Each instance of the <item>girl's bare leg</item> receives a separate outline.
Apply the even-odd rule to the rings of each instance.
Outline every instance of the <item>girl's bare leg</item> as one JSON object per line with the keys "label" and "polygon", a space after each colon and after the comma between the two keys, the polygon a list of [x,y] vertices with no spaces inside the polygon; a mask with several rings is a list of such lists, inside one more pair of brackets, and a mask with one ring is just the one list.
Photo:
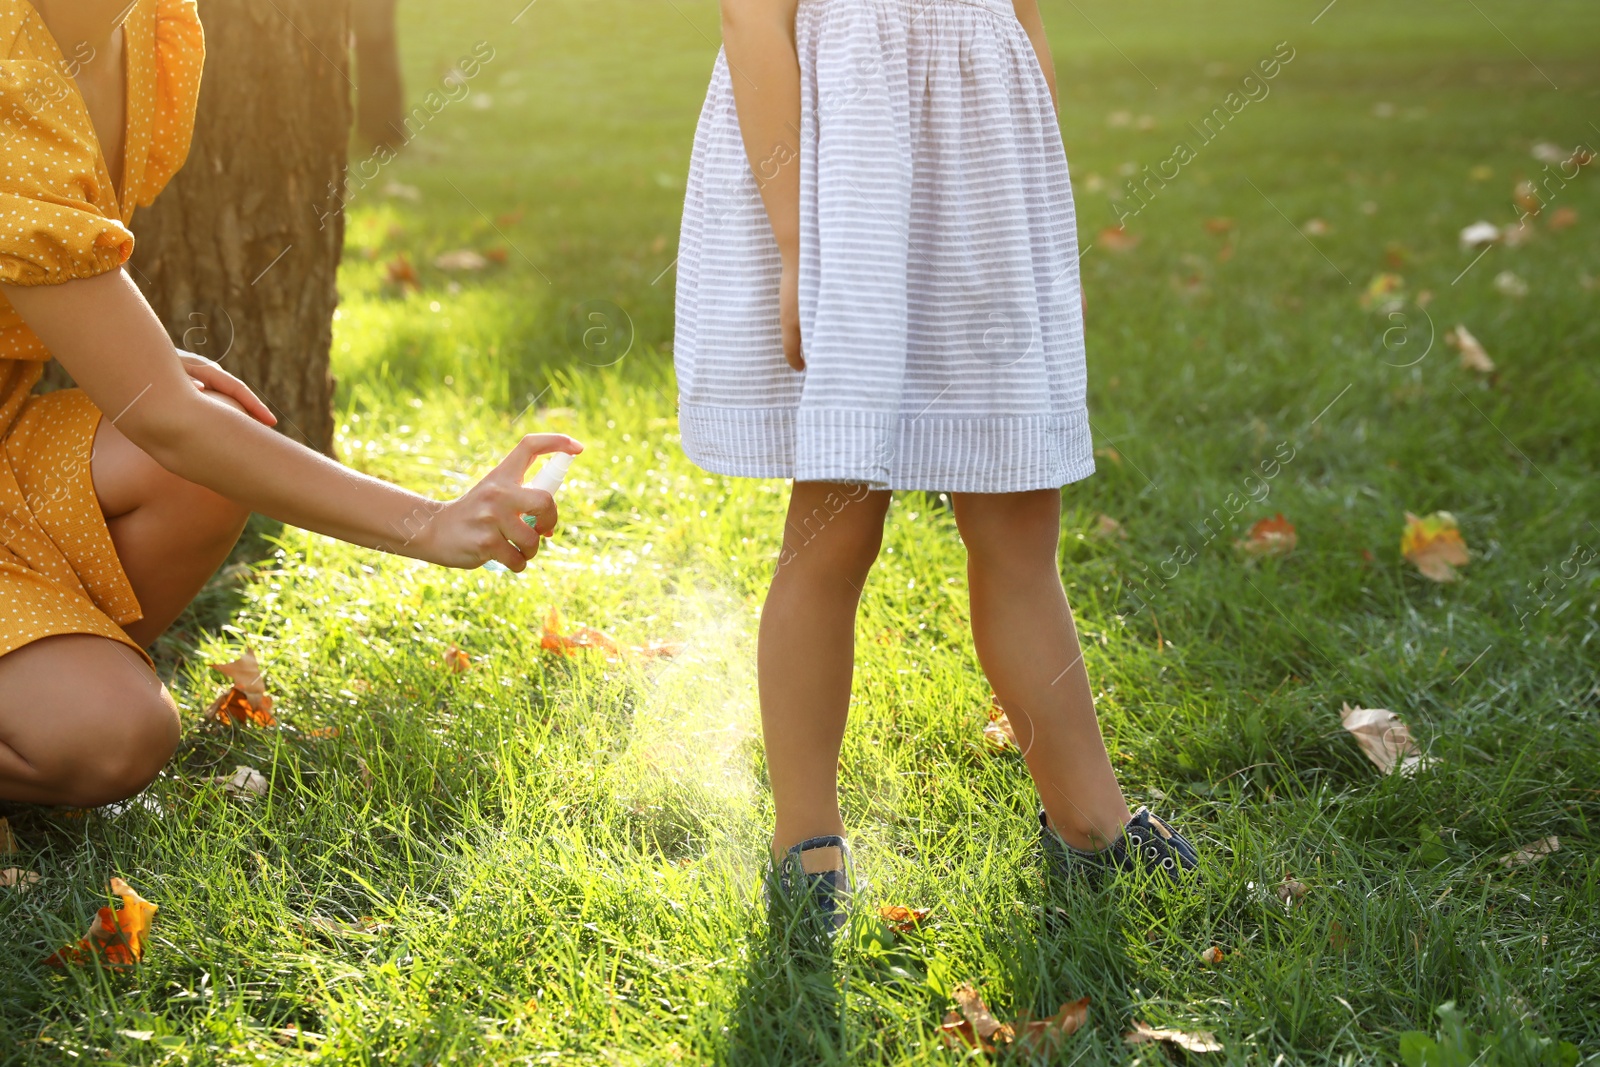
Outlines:
{"label": "girl's bare leg", "polygon": [[[133,651],[115,641],[90,635],[59,635],[33,642],[0,658],[0,800],[93,807],[125,798],[142,790],[171,758],[180,737],[176,706],[155,673]],[[96,435],[91,469],[95,486],[119,558],[142,607],[145,619],[126,628],[135,641],[148,645],[167,628],[227,556],[242,529],[248,513],[217,494],[171,475],[103,419]]]}
{"label": "girl's bare leg", "polygon": [[[855,617],[862,587],[879,550],[890,494],[842,484],[800,482],[793,486],[779,564],[761,615],[758,666],[764,744],[776,811],[776,824],[772,843],[775,856],[810,837],[844,834],[837,794],[838,761],[848,712],[853,671]],[[818,849],[803,854],[807,869],[823,870],[838,867],[837,849]]]}
{"label": "girl's bare leg", "polygon": [[972,625],[977,651],[986,675],[1008,715],[1053,827],[1070,845],[1087,849],[1104,847],[1116,840],[1131,815],[1107,756],[1094,708],[1092,693],[1072,615],[1057,568],[1060,514],[1058,490],[1003,494],[956,494],[953,505],[967,551]]}

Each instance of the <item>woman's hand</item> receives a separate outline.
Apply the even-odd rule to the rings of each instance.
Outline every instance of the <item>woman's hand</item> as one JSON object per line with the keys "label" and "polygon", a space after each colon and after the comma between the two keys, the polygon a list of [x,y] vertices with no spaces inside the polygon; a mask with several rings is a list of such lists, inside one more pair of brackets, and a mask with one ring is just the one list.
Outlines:
{"label": "woman's hand", "polygon": [[215,361],[180,349],[177,353],[186,372],[200,391],[209,391],[229,397],[238,402],[247,414],[258,422],[270,427],[277,425],[277,418],[244,382],[225,370]]}
{"label": "woman's hand", "polygon": [[806,365],[803,357],[798,304],[798,269],[791,257],[785,257],[780,284],[780,318],[784,355],[789,365],[796,371],[803,371]]}
{"label": "woman's hand", "polygon": [[[539,550],[541,537],[550,536],[558,524],[558,511],[551,493],[522,484],[535,457],[556,452],[578,455],[584,446],[564,434],[534,434],[525,436],[512,452],[465,495],[417,518],[417,528],[412,546],[419,557],[444,566],[471,569],[494,559],[516,573],[523,571]],[[537,522],[530,528],[522,516],[531,515]]]}

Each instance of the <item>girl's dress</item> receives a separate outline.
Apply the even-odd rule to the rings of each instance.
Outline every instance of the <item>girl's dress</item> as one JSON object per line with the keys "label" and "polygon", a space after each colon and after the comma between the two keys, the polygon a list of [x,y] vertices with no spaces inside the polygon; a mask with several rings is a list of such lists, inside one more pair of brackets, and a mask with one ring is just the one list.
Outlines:
{"label": "girl's dress", "polygon": [[[181,165],[188,152],[204,52],[203,36],[193,0],[138,0],[123,25],[126,62],[126,128],[121,195],[115,188],[85,105],[71,77],[83,56],[66,56],[27,0],[0,0],[0,282],[20,286],[56,284],[117,270],[134,248],[128,224],[136,207],[148,205]],[[91,450],[101,413],[79,389],[31,395],[51,354],[0,296],[0,656],[49,635],[88,634],[110,638],[144,654],[120,627],[139,620],[143,614],[116,554],[92,484]]]}
{"label": "girl's dress", "polygon": [[1089,475],[1094,467],[1087,411],[1075,220],[1067,166],[1050,92],[1029,39],[1008,0],[798,0],[796,38],[801,74],[799,299],[806,371],[794,372],[783,359],[778,312],[780,258],[739,131],[734,99],[735,72],[719,53],[695,138],[680,244],[675,348],[683,446],[694,462],[715,473],[866,484],[878,488],[994,493],[1054,488]]}

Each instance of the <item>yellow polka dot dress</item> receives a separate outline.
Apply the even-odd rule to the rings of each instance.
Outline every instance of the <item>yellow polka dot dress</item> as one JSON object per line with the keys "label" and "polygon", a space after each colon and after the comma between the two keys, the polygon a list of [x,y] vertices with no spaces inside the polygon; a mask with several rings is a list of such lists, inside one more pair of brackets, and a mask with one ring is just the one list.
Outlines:
{"label": "yellow polka dot dress", "polygon": [[[13,285],[54,285],[119,269],[132,252],[134,240],[128,226],[135,208],[149,204],[182,164],[188,151],[204,55],[203,33],[192,0],[138,0],[124,24],[127,88],[123,186],[120,202],[73,74],[84,57],[65,55],[27,0],[0,0],[0,282]],[[95,634],[138,648],[120,627],[142,619],[140,606],[117,557],[93,484],[90,456],[101,413],[79,389],[31,396],[50,353],[0,296],[0,656],[48,635]]]}

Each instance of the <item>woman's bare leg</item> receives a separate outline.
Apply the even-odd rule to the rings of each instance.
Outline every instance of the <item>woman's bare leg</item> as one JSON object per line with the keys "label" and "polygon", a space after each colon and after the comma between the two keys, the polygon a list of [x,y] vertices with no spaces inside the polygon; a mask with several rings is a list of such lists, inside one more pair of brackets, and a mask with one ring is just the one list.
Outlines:
{"label": "woman's bare leg", "polygon": [[1115,841],[1131,815],[1110,764],[1095,713],[1092,693],[1073,619],[1060,578],[1057,561],[1061,504],[1058,490],[1025,493],[955,495],[954,510],[967,551],[972,624],[979,660],[1010,720],[1053,827],[1070,845],[1097,849]]}
{"label": "woman's bare leg", "polygon": [[[95,806],[126,798],[142,790],[170,759],[180,736],[176,706],[158,678],[138,655],[118,642],[91,635],[58,635],[34,642],[0,657],[0,799],[47,804]],[[249,513],[210,490],[173,476],[103,419],[96,433],[91,468],[95,489],[120,561],[144,612],[144,619],[125,628],[135,641],[148,645],[168,627],[231,551]]]}
{"label": "woman's bare leg", "polygon": [[60,635],[38,640],[0,657],[0,799],[42,804],[92,807],[127,798],[143,789],[171,758],[179,739],[179,719],[175,705],[156,675],[136,653],[118,642],[93,635]]}
{"label": "woman's bare leg", "polygon": [[[218,494],[168,472],[118,431],[108,418],[102,420],[96,433],[91,468],[96,491],[119,559],[142,608],[144,619],[126,628],[127,634],[146,647],[168,628],[230,554],[250,513]],[[229,399],[210,394],[212,401],[239,407]]]}
{"label": "woman's bare leg", "polygon": [[[844,834],[837,798],[838,761],[847,717],[853,673],[855,616],[862,587],[879,550],[890,494],[842,484],[800,482],[793,487],[779,562],[761,617],[758,662],[763,738],[777,815],[772,844],[775,856],[810,837]],[[807,868],[821,870],[838,866],[837,849],[817,849],[803,855]]]}

